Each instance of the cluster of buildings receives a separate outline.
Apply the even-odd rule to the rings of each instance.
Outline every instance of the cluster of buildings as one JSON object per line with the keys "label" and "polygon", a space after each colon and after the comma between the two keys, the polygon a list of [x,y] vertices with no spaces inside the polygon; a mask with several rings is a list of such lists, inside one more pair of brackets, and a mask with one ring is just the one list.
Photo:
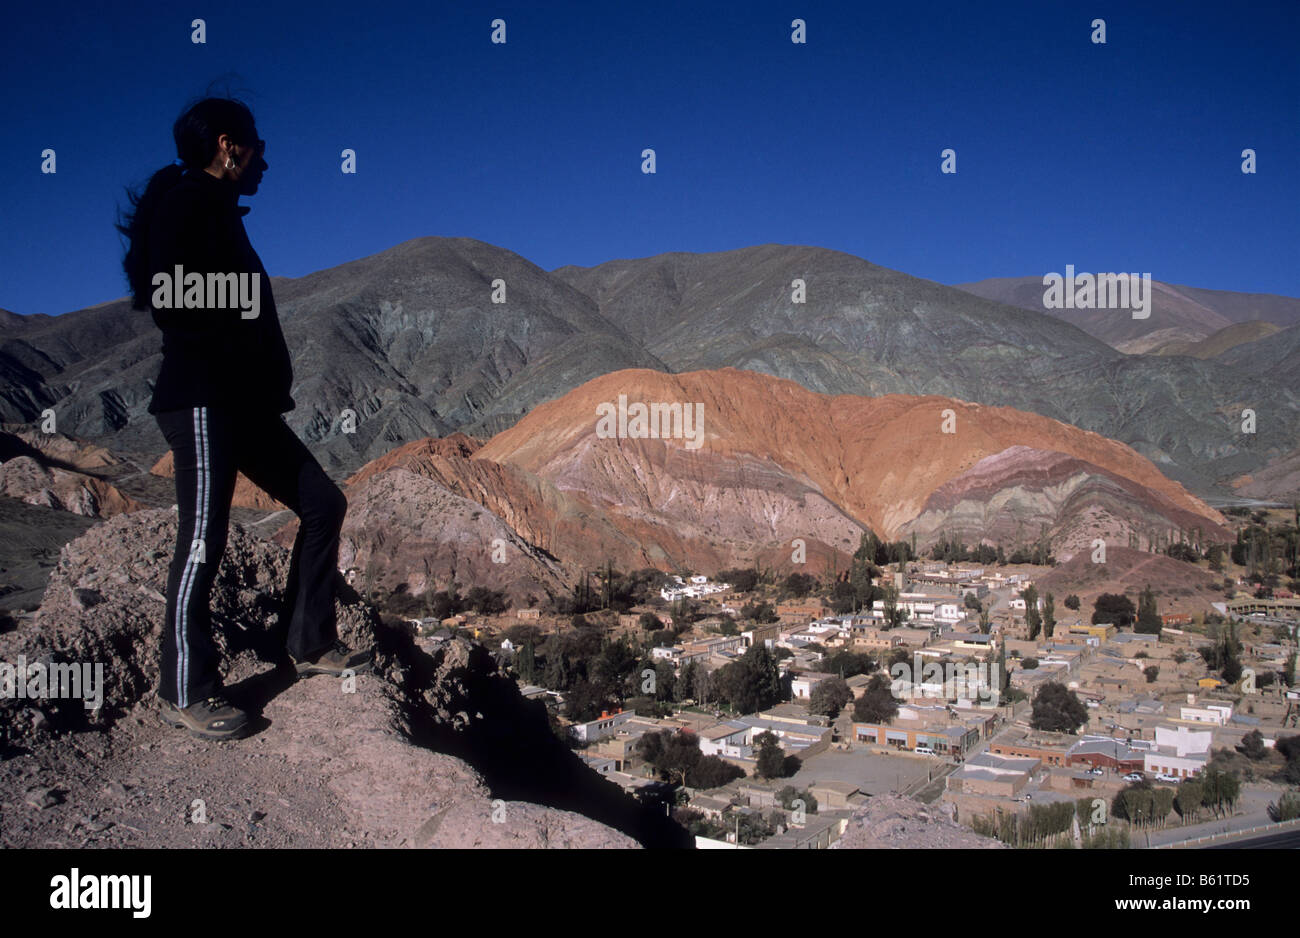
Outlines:
{"label": "cluster of buildings", "polygon": [[[815,821],[785,831],[772,841],[787,846],[824,846],[836,838],[849,812],[867,796],[893,790],[909,794],[929,785],[930,795],[953,803],[961,820],[1091,795],[1109,800],[1124,786],[1140,779],[1169,785],[1202,773],[1216,749],[1237,747],[1245,735],[1258,729],[1269,747],[1286,727],[1300,725],[1300,694],[1275,685],[1246,691],[1224,687],[1197,651],[1207,637],[1185,629],[1187,616],[1167,615],[1162,637],[1115,629],[1059,607],[1053,636],[1028,636],[1023,602],[1013,603],[1030,583],[1026,577],[966,567],[925,567],[894,576],[897,605],[908,612],[904,626],[888,628],[883,602],[856,614],[835,614],[817,597],[777,603],[778,621],[735,631],[725,610],[706,618],[679,643],[653,648],[651,655],[680,669],[693,662],[710,671],[735,661],[756,644],[787,651],[777,659],[790,684],[792,699],[764,712],[729,717],[685,707],[662,719],[620,710],[570,728],[591,768],[631,791],[662,784],[637,756],[637,742],[648,732],[685,728],[698,738],[701,752],[741,766],[747,776],[717,790],[690,793],[690,804],[724,826],[735,815],[769,809],[776,792],[790,781],[755,779],[757,737],[771,731],[787,754],[798,756],[804,767],[799,776],[836,804]],[[833,722],[807,708],[820,683],[838,678],[825,659],[841,650],[871,653],[889,678],[898,710],[887,722],[855,720],[853,699]],[[1087,719],[1076,735],[1031,730],[1029,701],[1047,681],[1062,683],[1083,703]],[[1242,628],[1243,664],[1260,670],[1281,667],[1295,644]],[[978,612],[965,604],[970,594],[999,609],[981,632]],[[844,679],[853,698],[864,694],[872,677],[864,674]],[[1012,705],[997,694],[1004,678],[1028,699]],[[719,591],[727,587],[694,576],[679,589]]]}
{"label": "cluster of buildings", "polygon": [[696,575],[690,577],[688,581],[679,576],[671,577],[676,585],[669,587],[663,587],[660,592],[661,598],[666,601],[673,602],[685,598],[701,598],[730,589],[730,584],[722,583],[710,583],[706,576]]}

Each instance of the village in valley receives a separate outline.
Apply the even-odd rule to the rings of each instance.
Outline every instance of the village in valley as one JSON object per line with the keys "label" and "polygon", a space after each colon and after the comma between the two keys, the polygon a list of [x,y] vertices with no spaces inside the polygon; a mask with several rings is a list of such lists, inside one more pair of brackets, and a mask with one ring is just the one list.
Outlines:
{"label": "village in valley", "polygon": [[[864,534],[849,569],[814,574],[753,566],[712,572],[598,569],[560,600],[508,610],[501,595],[476,588],[464,597],[440,592],[426,614],[403,617],[429,649],[460,635],[490,648],[524,695],[547,708],[551,727],[596,773],[640,799],[663,806],[707,848],[826,848],[840,840],[857,808],[903,795],[956,825],[1013,846],[1152,847],[1226,835],[1300,817],[1300,685],[1296,683],[1299,522],[1290,511],[1238,509],[1236,544],[1205,546],[1170,537],[1087,568],[1087,555],[1062,565],[1046,549],[1013,551],[941,543],[926,552]],[[1159,577],[1126,592],[1121,568]]]}

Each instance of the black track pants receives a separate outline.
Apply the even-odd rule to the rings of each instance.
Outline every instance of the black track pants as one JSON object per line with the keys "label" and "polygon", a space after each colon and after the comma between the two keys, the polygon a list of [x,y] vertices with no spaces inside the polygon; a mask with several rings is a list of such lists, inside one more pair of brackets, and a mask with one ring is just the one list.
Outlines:
{"label": "black track pants", "polygon": [[278,414],[251,414],[245,409],[201,407],[155,414],[173,453],[179,518],[177,541],[168,579],[166,620],[161,651],[159,696],[183,708],[219,692],[223,687],[209,613],[209,593],[226,544],[230,505],[238,472],[242,471],[251,481],[295,512],[301,521],[292,556],[280,625],[289,653],[299,661],[312,656],[335,641],[334,587],[340,531],[347,505],[344,495]]}

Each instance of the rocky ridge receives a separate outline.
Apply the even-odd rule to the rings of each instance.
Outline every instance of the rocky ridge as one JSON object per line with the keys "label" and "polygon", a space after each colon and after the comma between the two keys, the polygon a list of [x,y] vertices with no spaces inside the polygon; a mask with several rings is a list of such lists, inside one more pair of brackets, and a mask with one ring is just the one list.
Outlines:
{"label": "rocky ridge", "polygon": [[[211,845],[505,847],[636,847],[631,837],[573,811],[512,798],[508,783],[493,786],[466,761],[465,739],[492,732],[509,742],[538,731],[545,754],[533,768],[543,773],[563,764],[597,794],[577,784],[557,784],[635,829],[643,811],[567,753],[548,749],[545,716],[527,708],[482,649],[459,640],[429,655],[416,648],[407,634],[392,632],[346,589],[338,603],[340,637],[354,645],[375,644],[377,671],[345,682],[320,677],[295,682],[284,670],[275,613],[288,553],[234,525],[214,592],[215,637],[231,697],[256,715],[259,731],[245,740],[215,745],[159,725],[152,702],[165,579],[175,527],[174,512],[151,510],[115,517],[67,545],[36,616],[0,638],[0,661],[104,662],[102,705],[87,712],[82,700],[0,699],[0,789],[6,793],[0,837],[3,846],[184,846]],[[208,823],[192,823],[195,798],[207,805]],[[442,735],[455,756],[417,741]]]}

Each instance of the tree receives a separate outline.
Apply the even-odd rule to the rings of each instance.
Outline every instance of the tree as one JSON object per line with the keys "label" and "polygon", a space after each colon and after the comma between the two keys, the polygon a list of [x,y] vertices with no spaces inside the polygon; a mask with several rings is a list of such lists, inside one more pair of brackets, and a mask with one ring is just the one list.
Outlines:
{"label": "tree", "polygon": [[644,631],[651,632],[662,630],[662,623],[658,616],[650,612],[643,612],[639,618],[639,624]]}
{"label": "tree", "polygon": [[1202,783],[1194,777],[1181,782],[1176,790],[1175,805],[1179,815],[1185,819],[1195,818],[1199,813],[1202,807],[1204,798],[1204,791]]}
{"label": "tree", "polygon": [[575,722],[586,722],[598,718],[601,712],[611,708],[614,704],[613,699],[603,686],[583,678],[578,678],[565,693],[565,707],[568,717]]}
{"label": "tree", "polygon": [[536,672],[535,649],[532,641],[527,641],[519,650],[514,663],[515,669],[521,680],[530,685],[536,679]]}
{"label": "tree", "polygon": [[737,778],[745,777],[745,770],[715,755],[705,755],[687,772],[687,784],[693,788],[703,790],[718,788]]}
{"label": "tree", "polygon": [[1158,676],[1160,668],[1155,665],[1150,665],[1143,669],[1143,673],[1146,679],[1147,683],[1154,683]]}
{"label": "tree", "polygon": [[1020,594],[1026,605],[1026,622],[1029,640],[1035,640],[1039,633],[1042,622],[1041,614],[1038,608],[1038,596],[1036,587],[1031,585]]}
{"label": "tree", "polygon": [[1132,601],[1122,594],[1102,593],[1094,603],[1094,611],[1091,618],[1092,624],[1113,624],[1119,627],[1125,627],[1132,624],[1136,611]]}
{"label": "tree", "polygon": [[822,714],[834,720],[853,697],[851,690],[842,678],[836,677],[821,681],[815,686],[810,694],[808,708],[811,713]]}
{"label": "tree", "polygon": [[883,613],[887,628],[896,628],[901,626],[909,619],[907,610],[898,606],[898,589],[891,583],[886,583],[883,592]]}
{"label": "tree", "polygon": [[765,730],[755,738],[758,749],[755,773],[760,778],[770,779],[782,777],[785,769],[785,755],[778,739],[773,733]]}
{"label": "tree", "polygon": [[1074,594],[1069,594],[1064,601],[1064,605],[1069,609],[1075,611],[1079,610],[1081,606],[1080,598]]}
{"label": "tree", "polygon": [[782,591],[793,597],[799,598],[806,597],[817,585],[817,578],[805,573],[790,573],[782,583]]}
{"label": "tree", "polygon": [[1162,628],[1162,621],[1158,613],[1156,600],[1149,583],[1139,596],[1137,618],[1135,632],[1159,635]]}
{"label": "tree", "polygon": [[638,668],[639,659],[635,651],[623,641],[619,640],[605,645],[590,665],[591,679],[606,689],[611,696],[620,696],[627,691],[627,680]]}
{"label": "tree", "polygon": [[639,690],[645,691],[641,684],[641,677],[646,670],[652,670],[654,674],[654,683],[651,695],[655,701],[665,702],[677,699],[676,695],[678,678],[672,665],[663,659],[654,659],[644,658],[638,665],[636,669],[636,680]]}
{"label": "tree", "polygon": [[752,568],[738,568],[718,572],[718,579],[723,582],[729,583],[736,592],[750,592],[757,586],[759,579],[758,571]]}
{"label": "tree", "polygon": [[766,709],[781,701],[784,696],[784,686],[776,660],[763,644],[755,644],[748,649],[743,657],[720,668],[715,673],[715,686],[721,699],[741,713],[751,713]]}
{"label": "tree", "polygon": [[806,790],[800,791],[791,785],[786,785],[777,792],[775,796],[778,803],[786,810],[794,810],[794,801],[798,799],[804,802],[803,807],[804,811],[809,814],[817,813],[818,803],[814,795]]}
{"label": "tree", "polygon": [[857,608],[857,599],[852,586],[847,579],[838,579],[832,585],[829,593],[828,600],[833,613],[837,615],[843,615],[855,612]]}
{"label": "tree", "polygon": [[1225,682],[1229,684],[1234,684],[1242,677],[1242,666],[1235,650],[1229,648],[1226,649],[1222,667],[1221,674]]}
{"label": "tree", "polygon": [[1073,733],[1089,719],[1086,708],[1074,692],[1059,682],[1045,682],[1035,696],[1032,707],[1031,727],[1037,730]]}
{"label": "tree", "polygon": [[1231,810],[1238,798],[1240,790],[1240,779],[1233,773],[1210,765],[1199,775],[1204,791],[1202,803],[1207,807],[1211,807],[1220,815],[1226,810]]}
{"label": "tree", "polygon": [[863,532],[860,538],[860,544],[853,557],[849,573],[849,583],[852,588],[856,610],[869,607],[874,597],[874,589],[872,582],[874,556],[876,547],[874,535]]}
{"label": "tree", "polygon": [[1055,601],[1052,593],[1048,592],[1044,599],[1044,607],[1042,617],[1043,636],[1047,639],[1052,639],[1056,623],[1055,614]]}
{"label": "tree", "polygon": [[1126,820],[1137,825],[1145,825],[1153,822],[1155,813],[1154,794],[1153,787],[1149,781],[1144,780],[1140,782],[1131,783],[1120,791],[1112,802],[1112,813],[1115,817]]}
{"label": "tree", "polygon": [[855,652],[845,649],[841,649],[826,657],[822,663],[821,668],[824,672],[838,675],[842,678],[847,678],[862,674],[868,674],[876,669],[876,661],[870,654],[862,652]]}
{"label": "tree", "polygon": [[890,682],[883,674],[878,673],[872,676],[863,694],[855,700],[853,716],[856,721],[870,723],[889,723],[898,712],[898,705],[891,691]]}
{"label": "tree", "polygon": [[698,743],[698,737],[686,730],[680,729],[675,731],[667,730],[645,733],[637,743],[638,753],[645,762],[652,766],[662,779],[685,785],[689,774],[702,758]]}
{"label": "tree", "polygon": [[696,693],[699,673],[704,670],[698,661],[691,661],[682,667],[674,689],[674,698],[678,703],[690,699],[700,700],[702,698]]}
{"label": "tree", "polygon": [[1175,790],[1165,787],[1155,788],[1153,794],[1154,802],[1154,820],[1158,823],[1163,822],[1173,809],[1175,797]]}
{"label": "tree", "polygon": [[1264,745],[1262,733],[1258,730],[1254,730],[1244,736],[1237,750],[1253,761],[1259,761],[1267,756],[1267,750]]}
{"label": "tree", "polygon": [[771,603],[763,601],[756,604],[752,603],[745,604],[741,610],[741,617],[751,619],[760,624],[779,621],[779,616]]}
{"label": "tree", "polygon": [[483,615],[495,615],[506,612],[508,605],[504,591],[492,590],[479,586],[472,587],[466,597],[466,606],[474,611]]}

